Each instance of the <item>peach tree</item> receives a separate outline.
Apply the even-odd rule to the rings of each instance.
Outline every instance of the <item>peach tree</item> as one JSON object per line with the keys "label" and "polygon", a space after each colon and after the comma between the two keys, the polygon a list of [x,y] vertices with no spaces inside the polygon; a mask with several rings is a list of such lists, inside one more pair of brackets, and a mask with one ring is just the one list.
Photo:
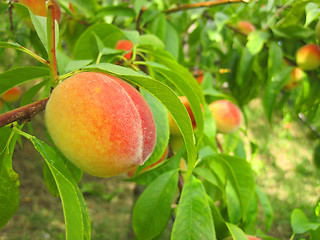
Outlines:
{"label": "peach tree", "polygon": [[[6,225],[19,207],[19,176],[12,167],[13,154],[17,144],[29,140],[43,158],[43,179],[50,193],[61,198],[65,221],[66,239],[91,239],[91,222],[85,199],[78,186],[84,173],[104,177],[122,174],[124,179],[145,187],[135,204],[132,214],[132,226],[136,239],[159,239],[170,219],[174,219],[170,239],[255,239],[251,235],[266,239],[275,239],[265,234],[273,223],[273,211],[267,196],[255,183],[255,174],[249,161],[259,147],[247,136],[247,122],[255,120],[247,118],[246,107],[253,99],[261,98],[264,112],[271,125],[274,111],[281,111],[285,119],[300,121],[308,127],[319,143],[320,119],[319,97],[320,83],[319,72],[320,58],[319,38],[320,4],[316,1],[266,1],[232,0],[210,1],[117,1],[113,4],[108,1],[86,0],[33,1],[1,1],[0,8],[2,16],[0,50],[1,61],[0,86],[0,228]],[[292,240],[296,234],[308,235],[309,239],[316,240],[320,237],[319,201],[315,206],[315,219],[308,219],[299,208],[292,211]],[[47,138],[41,140],[33,134],[33,118],[45,110]],[[264,229],[257,229],[258,210],[261,205],[264,218]],[[250,142],[250,154],[245,151],[245,140]]]}

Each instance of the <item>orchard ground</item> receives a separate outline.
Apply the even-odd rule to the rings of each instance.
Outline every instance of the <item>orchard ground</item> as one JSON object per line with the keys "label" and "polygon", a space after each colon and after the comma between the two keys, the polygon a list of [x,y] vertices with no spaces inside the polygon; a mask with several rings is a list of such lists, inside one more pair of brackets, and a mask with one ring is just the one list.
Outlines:
{"label": "orchard ground", "polygon": [[[286,129],[280,117],[275,114],[273,121],[273,129],[270,128],[262,110],[260,101],[253,100],[247,110],[249,121],[249,138],[260,147],[257,154],[251,161],[257,175],[257,184],[268,194],[274,210],[274,222],[268,234],[281,239],[289,239],[292,232],[290,225],[290,216],[293,208],[301,208],[310,218],[317,199],[320,194],[320,174],[312,165],[312,152],[315,142],[307,138],[307,130],[297,123],[292,123],[292,128]],[[20,178],[21,203],[17,212],[7,225],[0,232],[0,240],[22,240],[65,239],[64,219],[60,199],[54,197],[46,190],[42,176],[42,167],[43,161],[40,156],[28,142],[23,139],[23,151],[18,146],[14,155],[14,167]],[[91,215],[92,233],[92,240],[112,240],[116,239],[123,240],[132,239],[130,219],[133,205],[135,184],[123,181],[126,177],[125,175],[105,179],[92,177],[85,174],[80,184],[80,188],[83,192]],[[39,114],[33,122],[35,135],[41,139],[45,139],[43,114]],[[169,239],[169,231],[166,231],[161,239],[165,240]],[[263,218],[259,217],[259,225],[263,230]]]}

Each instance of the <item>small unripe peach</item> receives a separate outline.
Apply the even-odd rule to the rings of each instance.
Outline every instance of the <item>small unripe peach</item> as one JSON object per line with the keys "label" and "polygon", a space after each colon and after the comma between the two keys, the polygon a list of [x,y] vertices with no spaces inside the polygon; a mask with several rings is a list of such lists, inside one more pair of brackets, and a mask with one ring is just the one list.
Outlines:
{"label": "small unripe peach", "polygon": [[296,56],[296,60],[298,67],[299,67],[303,70],[313,70],[319,67],[320,65],[320,48],[318,45],[314,44],[309,44],[302,46],[297,52]]}
{"label": "small unripe peach", "polygon": [[[46,17],[47,16],[46,7],[46,0],[18,0],[19,3],[23,4],[28,7],[31,12],[35,15]],[[53,0],[54,7],[55,11],[54,12],[55,18],[60,24],[61,20],[61,11],[60,6],[56,0]]]}
{"label": "small unripe peach", "polygon": [[22,87],[16,86],[12,88],[7,91],[1,95],[2,100],[8,102],[14,102],[18,100],[20,98],[21,98],[23,92],[21,88]]}
{"label": "small unripe peach", "polygon": [[[190,117],[193,128],[194,129],[196,128],[196,124],[195,119],[190,106],[188,99],[184,96],[180,96],[179,98],[185,107]],[[170,130],[170,134],[175,135],[181,135],[181,133],[178,127],[171,114],[168,111],[169,124]]]}
{"label": "small unripe peach", "polygon": [[124,57],[128,60],[130,59],[132,55],[132,51],[131,51],[134,45],[133,44],[130,40],[119,40],[116,45],[115,49],[119,50],[130,51],[125,54],[124,53]]}
{"label": "small unripe peach", "polygon": [[45,116],[46,125],[49,133],[55,144],[66,157],[75,165],[84,171],[92,175],[102,177],[108,177],[117,175],[127,172],[138,165],[142,165],[150,156],[154,150],[156,139],[156,132],[154,119],[150,107],[138,91],[129,84],[119,78],[103,73],[84,72],[72,76],[60,84],[54,89],[46,107]]}
{"label": "small unripe peach", "polygon": [[231,102],[227,100],[219,100],[214,102],[209,105],[209,108],[216,123],[216,127],[219,132],[224,133],[231,133],[237,130],[240,126],[242,119],[242,113],[240,109],[234,104]]}
{"label": "small unripe peach", "polygon": [[247,35],[253,31],[257,30],[256,29],[255,26],[251,23],[247,21],[239,21],[237,25],[237,26],[240,30],[243,33]]}
{"label": "small unripe peach", "polygon": [[[140,173],[142,173],[155,166],[167,158],[168,154],[168,152],[169,148],[167,147],[164,152],[162,156],[158,161],[151,165],[143,169]],[[131,170],[127,172],[127,174],[130,178],[131,177],[135,174],[136,170],[136,167]]]}
{"label": "small unripe peach", "polygon": [[284,88],[284,89],[289,90],[293,89],[299,86],[305,77],[305,74],[300,68],[296,67],[291,71],[290,78],[286,84]]}

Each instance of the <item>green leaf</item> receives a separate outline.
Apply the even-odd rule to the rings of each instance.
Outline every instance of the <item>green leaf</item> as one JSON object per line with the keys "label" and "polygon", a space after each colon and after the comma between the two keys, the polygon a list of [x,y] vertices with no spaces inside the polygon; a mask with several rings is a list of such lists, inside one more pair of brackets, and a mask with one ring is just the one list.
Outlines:
{"label": "green leaf", "polygon": [[83,12],[89,16],[91,17],[94,16],[95,13],[97,8],[97,1],[95,0],[70,0],[68,1],[77,8],[78,8]]}
{"label": "green leaf", "polygon": [[310,222],[310,221],[305,214],[301,209],[294,209],[291,215],[291,225],[294,233],[298,234],[307,232],[311,230],[316,230],[320,225],[320,223],[314,223]]}
{"label": "green leaf", "polygon": [[281,47],[275,42],[271,42],[269,46],[268,59],[268,79],[271,80],[271,79],[281,68],[283,64],[283,56]]}
{"label": "green leaf", "polygon": [[117,6],[112,5],[103,7],[98,10],[97,15],[98,19],[99,17],[110,16],[114,16],[118,17],[121,16],[130,17],[134,17],[136,16],[135,12],[132,8],[128,6],[128,3],[123,3],[125,4],[115,5]]}
{"label": "green leaf", "polygon": [[[47,44],[47,19],[46,17],[38,16],[34,15],[25,5],[17,3],[14,3],[15,10],[16,10],[18,14],[21,19],[27,21],[25,22],[30,22],[30,18],[36,31],[40,39],[47,51],[48,51]],[[57,21],[55,21],[55,43],[56,47],[57,47],[59,40],[59,25]]]}
{"label": "green leaf", "polygon": [[168,118],[168,114],[167,111],[163,105],[155,98],[150,94],[147,92],[141,89],[141,93],[144,97],[150,107],[155,120],[156,128],[156,137],[157,135],[156,145],[154,150],[152,154],[143,166],[138,166],[137,171],[144,169],[144,168],[153,164],[159,160],[163,155],[164,152],[168,146],[169,139],[170,135]]}
{"label": "green leaf", "polygon": [[145,35],[141,35],[139,38],[138,44],[141,46],[146,46],[150,45],[153,46],[158,49],[163,49],[165,48],[164,44],[157,36],[150,34],[143,34]]}
{"label": "green leaf", "polygon": [[173,57],[177,60],[179,59],[180,45],[180,37],[177,31],[171,23],[167,21],[166,28],[166,32],[164,42],[165,42],[166,50],[171,53]]}
{"label": "green leaf", "polygon": [[111,24],[103,23],[100,23],[93,25],[86,29],[79,38],[75,44],[73,53],[74,59],[78,60],[82,60],[95,59],[98,55],[99,51],[96,40],[96,36],[101,40],[105,47],[109,47],[111,48],[115,46],[117,40],[119,40],[123,34],[121,30],[115,26]]}
{"label": "green leaf", "polygon": [[178,170],[172,170],[161,175],[157,178],[146,188],[137,201],[133,210],[133,228],[136,235],[139,240],[147,240],[152,239],[161,233],[166,226],[170,218],[172,210],[171,205],[176,192],[178,180]]}
{"label": "green leaf", "polygon": [[141,185],[149,185],[155,179],[162,174],[169,171],[179,169],[181,159],[185,151],[185,149],[181,149],[179,152],[172,157],[158,164],[157,164],[155,168],[151,170],[149,170],[138,175],[129,180]]}
{"label": "green leaf", "polygon": [[176,219],[174,223],[172,232],[171,236],[171,240],[202,239],[211,240],[215,240],[216,238],[215,230],[210,208],[205,191],[204,187],[199,179],[192,176],[185,184],[182,191],[179,205],[177,210]]}
{"label": "green leaf", "polygon": [[282,27],[272,27],[271,29],[276,37],[281,37],[286,39],[295,40],[307,39],[311,37],[314,33],[313,31],[309,29],[302,26],[303,25],[299,25],[293,24],[295,25],[291,25]]}
{"label": "green leaf", "polygon": [[[94,71],[110,73],[137,85],[143,88],[150,93],[162,103],[169,111],[172,115],[175,120],[182,131],[182,135],[184,138],[186,145],[189,166],[193,166],[195,162],[196,158],[196,148],[194,143],[193,132],[189,116],[184,106],[176,95],[169,87],[158,81],[153,79],[145,74],[133,71],[132,69],[126,68],[116,65],[105,63],[100,63],[102,64],[91,65],[82,69],[85,71]],[[191,174],[193,167],[188,167],[189,174]]]}
{"label": "green leaf", "polygon": [[234,238],[232,239],[241,240],[248,240],[248,238],[246,234],[237,226],[231,223],[226,222],[226,226],[227,226],[230,232],[232,237]]}
{"label": "green leaf", "polygon": [[306,27],[307,26],[316,19],[320,16],[320,10],[317,4],[312,2],[311,2],[307,4],[305,8],[306,14],[306,21],[304,26]]}
{"label": "green leaf", "polygon": [[272,224],[273,220],[273,209],[271,204],[269,200],[267,195],[257,186],[256,187],[256,193],[259,199],[265,218],[265,231],[268,231],[270,228]]}
{"label": "green leaf", "polygon": [[248,35],[248,41],[246,45],[246,46],[251,54],[254,55],[258,54],[262,49],[266,41],[270,36],[270,34],[268,32],[264,31],[254,31]]}
{"label": "green leaf", "polygon": [[268,120],[271,124],[272,115],[276,104],[276,100],[279,93],[285,84],[288,80],[290,76],[292,69],[293,68],[289,67],[279,72],[271,78],[271,80],[267,85],[264,91],[262,99],[262,103]]}
{"label": "green leaf", "polygon": [[48,83],[47,81],[43,81],[36,85],[35,85],[32,87],[27,91],[23,94],[21,101],[20,106],[24,106],[31,103],[34,98],[39,91]]}
{"label": "green leaf", "polygon": [[65,220],[66,230],[66,239],[85,239],[91,239],[91,234],[90,219],[88,210],[86,206],[85,201],[81,193],[77,184],[73,178],[71,174],[66,167],[64,162],[54,150],[54,149],[49,146],[43,142],[32,136],[24,132],[18,131],[18,133],[24,136],[30,140],[34,146],[37,151],[41,154],[49,168],[55,180],[62,202]]}
{"label": "green leaf", "polygon": [[0,74],[0,95],[13,87],[21,84],[30,80],[47,76],[49,75],[49,70],[48,68],[38,67],[21,67],[17,68],[13,68]]}
{"label": "green leaf", "polygon": [[[153,62],[147,62],[147,66],[151,67],[153,70],[158,72],[162,75],[179,89],[179,91],[183,93],[183,95],[187,97],[194,116],[197,125],[197,129],[198,137],[200,138],[204,131],[204,118],[202,108],[201,106],[203,102],[203,98],[199,98],[196,91],[195,92],[193,87],[192,89],[192,84],[185,84],[187,83],[186,79],[177,73],[163,65]],[[189,121],[191,124],[191,120],[189,116]],[[198,84],[194,81],[193,80],[194,84]],[[199,85],[196,86],[199,88]],[[184,123],[187,124],[187,122]]]}
{"label": "green leaf", "polygon": [[236,76],[236,81],[240,86],[246,82],[251,71],[252,71],[252,67],[254,60],[254,55],[249,52],[248,48],[244,48],[244,49],[242,52],[242,54],[239,62],[237,71]]}
{"label": "green leaf", "polygon": [[[253,195],[255,190],[255,182],[253,172],[249,163],[244,159],[237,157],[224,154],[219,154],[212,157],[214,161],[210,161],[210,166],[212,171],[218,176],[220,181],[226,185],[228,180],[230,182],[236,195],[239,199],[241,208],[241,213],[243,217],[244,217],[250,203],[250,199]],[[229,207],[234,207],[233,205]]]}
{"label": "green leaf", "polygon": [[[0,222],[0,229],[7,224],[8,221],[10,220],[17,210],[19,205],[20,200],[19,187],[20,183],[18,178],[18,174],[12,169],[12,157],[14,150],[18,137],[16,134],[10,141],[8,146],[0,155],[0,211],[1,215]],[[0,134],[3,134],[2,130]],[[12,128],[11,131],[12,133]]]}
{"label": "green leaf", "polygon": [[208,197],[209,198],[208,202],[209,201],[210,208],[212,213],[212,217],[214,222],[215,230],[218,236],[222,239],[224,239],[229,233],[229,229],[228,229],[225,221],[221,215],[221,214],[214,202]]}

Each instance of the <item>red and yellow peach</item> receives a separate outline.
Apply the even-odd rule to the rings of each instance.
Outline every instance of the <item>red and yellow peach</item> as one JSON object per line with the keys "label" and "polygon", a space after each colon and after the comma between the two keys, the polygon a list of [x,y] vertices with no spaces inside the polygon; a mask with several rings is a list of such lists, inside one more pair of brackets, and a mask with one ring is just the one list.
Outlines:
{"label": "red and yellow peach", "polygon": [[[148,166],[141,171],[140,173],[142,173],[157,165],[161,162],[166,159],[168,155],[169,147],[167,147],[164,152],[161,158],[156,162],[149,166]],[[127,174],[130,178],[131,177],[135,174],[136,170],[136,167],[131,170],[127,172]]]}
{"label": "red and yellow peach", "polygon": [[215,119],[217,131],[221,133],[231,133],[235,131],[240,127],[242,120],[242,113],[240,109],[234,104],[231,102],[227,100],[219,100],[210,104],[209,107],[210,110],[214,119]]}
{"label": "red and yellow peach", "polygon": [[[196,124],[195,119],[190,106],[188,99],[184,96],[180,96],[179,98],[185,107],[190,117],[193,128],[194,129],[196,128]],[[171,114],[169,113],[168,112],[169,124],[170,130],[170,134],[175,135],[181,135],[180,128],[179,130],[178,126],[174,120]]]}
{"label": "red and yellow peach", "polygon": [[296,54],[296,60],[298,67],[299,67],[303,70],[313,70],[319,67],[320,65],[320,48],[318,45],[314,44],[308,44],[303,46],[299,49],[298,50]]}
{"label": "red and yellow peach", "polygon": [[124,53],[124,57],[128,60],[131,58],[132,54],[132,49],[134,45],[133,44],[130,40],[119,40],[116,45],[115,49],[120,50],[128,51],[125,55]]}
{"label": "red and yellow peach", "polygon": [[[46,5],[46,0],[18,0],[19,3],[23,4],[28,7],[31,12],[35,15],[46,17],[47,16]],[[60,6],[56,0],[53,0],[54,8],[55,9],[54,12],[55,18],[60,24],[61,20],[61,11]]]}
{"label": "red and yellow peach", "polygon": [[237,26],[241,32],[247,35],[253,31],[257,30],[256,29],[255,26],[251,23],[247,21],[239,21],[237,25]]}
{"label": "red and yellow peach", "polygon": [[1,99],[6,102],[14,102],[18,100],[20,98],[21,98],[23,92],[21,88],[22,87],[16,86],[12,88],[7,91],[1,95]]}
{"label": "red and yellow peach", "polygon": [[95,176],[104,177],[108,177],[118,175],[129,171],[138,165],[142,165],[150,156],[154,149],[156,141],[156,131],[154,119],[150,107],[138,91],[129,84],[118,78],[108,74],[88,72],[83,72],[72,76],[60,84],[54,89],[46,107],[45,116],[46,125],[49,133],[55,144],[66,157],[74,164],[85,172]]}
{"label": "red and yellow peach", "polygon": [[284,88],[286,90],[290,90],[295,88],[299,86],[305,77],[305,73],[300,68],[296,67],[291,71],[290,78],[286,84]]}

